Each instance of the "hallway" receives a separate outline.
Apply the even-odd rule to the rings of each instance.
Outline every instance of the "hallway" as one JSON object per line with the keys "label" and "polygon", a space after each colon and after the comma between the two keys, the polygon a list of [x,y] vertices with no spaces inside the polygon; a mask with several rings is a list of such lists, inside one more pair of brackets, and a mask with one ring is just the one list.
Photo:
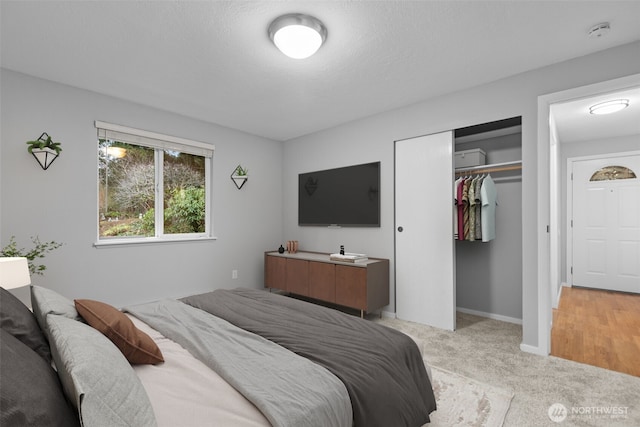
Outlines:
{"label": "hallway", "polygon": [[551,334],[551,355],[640,377],[640,294],[635,294],[574,287],[563,287],[558,309],[553,310],[553,326]]}

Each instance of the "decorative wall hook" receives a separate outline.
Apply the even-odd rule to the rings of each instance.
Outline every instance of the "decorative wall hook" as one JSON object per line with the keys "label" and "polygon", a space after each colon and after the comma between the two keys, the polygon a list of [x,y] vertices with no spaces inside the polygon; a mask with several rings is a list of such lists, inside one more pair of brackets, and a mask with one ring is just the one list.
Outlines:
{"label": "decorative wall hook", "polygon": [[238,165],[234,170],[231,175],[231,178],[234,183],[238,189],[241,189],[248,179],[248,169],[244,168],[240,165]]}
{"label": "decorative wall hook", "polygon": [[47,170],[48,168],[59,155],[62,150],[60,142],[53,142],[52,138],[45,132],[36,140],[25,142],[28,146],[28,152],[31,153],[43,169],[43,170]]}

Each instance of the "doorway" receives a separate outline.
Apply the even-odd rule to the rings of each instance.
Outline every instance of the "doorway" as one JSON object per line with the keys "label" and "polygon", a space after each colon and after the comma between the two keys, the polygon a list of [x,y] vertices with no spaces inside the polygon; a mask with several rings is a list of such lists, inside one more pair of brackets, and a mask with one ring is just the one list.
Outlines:
{"label": "doorway", "polygon": [[[564,124],[554,114],[554,109],[563,105],[581,101],[586,102],[624,90],[632,90],[633,105],[640,106],[640,74],[612,80],[541,96],[538,102],[538,159],[538,185],[541,190],[538,195],[538,225],[539,233],[538,260],[538,345],[535,352],[548,356],[550,348],[550,335],[552,324],[552,308],[556,307],[563,285],[569,284],[566,278],[566,242],[567,230],[565,221],[566,217],[566,162],[566,158],[590,155],[601,155],[617,152],[637,150],[637,143],[640,133],[638,109],[630,109],[635,120],[630,120],[625,129],[633,129],[626,140],[611,138],[605,142],[598,141],[564,144],[562,133],[557,129]],[[608,137],[607,132],[612,130],[606,126],[595,125],[582,128],[585,134],[595,138]],[[620,130],[624,128],[619,126],[614,128]],[[617,144],[618,148],[612,148]]]}
{"label": "doorway", "polygon": [[[522,324],[522,189],[521,182],[522,156],[521,117],[514,117],[459,129],[395,141],[395,283],[396,317],[402,319],[455,331],[456,311]],[[457,201],[465,191],[470,192],[473,203]],[[493,189],[493,200],[485,192],[487,187]],[[462,206],[476,209],[466,215]],[[459,238],[459,229],[465,229],[465,238]],[[467,153],[472,159],[462,162]],[[468,190],[461,190],[463,183]],[[466,234],[473,226],[473,233]],[[454,148],[457,160],[453,160]],[[492,204],[494,209],[486,209]]]}
{"label": "doorway", "polygon": [[569,235],[567,239],[568,283],[572,286],[578,286],[625,292],[640,293],[640,153],[620,153],[614,156],[568,159],[568,207]]}

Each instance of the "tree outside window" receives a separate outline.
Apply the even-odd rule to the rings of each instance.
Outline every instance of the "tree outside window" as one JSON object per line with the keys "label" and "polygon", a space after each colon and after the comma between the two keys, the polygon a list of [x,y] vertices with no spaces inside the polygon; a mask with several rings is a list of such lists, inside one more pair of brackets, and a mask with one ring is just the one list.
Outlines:
{"label": "tree outside window", "polygon": [[207,235],[207,164],[212,158],[178,150],[140,145],[109,138],[98,138],[99,205],[99,240],[120,239],[161,238],[174,238],[182,236]]}

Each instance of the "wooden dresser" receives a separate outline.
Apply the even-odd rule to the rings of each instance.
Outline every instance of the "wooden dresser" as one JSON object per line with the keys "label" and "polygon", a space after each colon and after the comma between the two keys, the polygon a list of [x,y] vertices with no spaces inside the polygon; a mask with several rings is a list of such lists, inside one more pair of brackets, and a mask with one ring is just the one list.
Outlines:
{"label": "wooden dresser", "polygon": [[279,253],[274,251],[265,253],[265,287],[282,290],[294,294],[359,310],[362,318],[365,312],[372,312],[380,309],[389,304],[389,259],[371,258],[353,263],[330,260],[330,254],[314,252]]}

